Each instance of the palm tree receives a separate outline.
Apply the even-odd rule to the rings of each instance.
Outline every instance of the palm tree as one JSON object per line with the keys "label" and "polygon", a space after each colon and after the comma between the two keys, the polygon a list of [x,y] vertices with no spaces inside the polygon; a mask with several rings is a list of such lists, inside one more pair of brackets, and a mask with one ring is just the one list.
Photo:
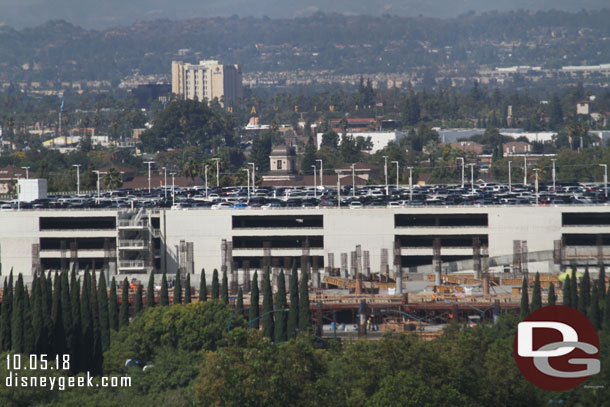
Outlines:
{"label": "palm tree", "polygon": [[103,177],[102,182],[106,189],[115,189],[121,187],[123,183],[122,175],[113,167],[108,170],[108,171]]}

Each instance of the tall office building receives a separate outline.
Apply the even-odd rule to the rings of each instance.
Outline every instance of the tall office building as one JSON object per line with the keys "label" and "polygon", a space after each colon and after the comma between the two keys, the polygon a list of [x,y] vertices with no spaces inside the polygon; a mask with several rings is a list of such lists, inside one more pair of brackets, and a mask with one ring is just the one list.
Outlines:
{"label": "tall office building", "polygon": [[185,100],[205,100],[210,101],[217,97],[222,106],[226,106],[232,103],[242,96],[242,78],[241,71],[238,65],[223,65],[214,60],[201,61],[199,64],[191,64],[180,61],[172,61],[172,92]]}

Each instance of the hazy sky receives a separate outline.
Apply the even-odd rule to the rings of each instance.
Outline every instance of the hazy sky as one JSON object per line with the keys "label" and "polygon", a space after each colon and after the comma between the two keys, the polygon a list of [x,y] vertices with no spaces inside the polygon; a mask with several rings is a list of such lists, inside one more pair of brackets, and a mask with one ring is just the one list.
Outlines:
{"label": "hazy sky", "polygon": [[172,0],[0,0],[0,22],[18,28],[38,25],[52,19],[63,19],[86,28],[105,28],[110,26],[131,24],[135,22],[163,18],[178,19],[213,16],[268,16],[272,18],[280,18],[306,16],[318,11],[352,14],[380,15],[385,13],[406,16],[414,16],[421,15],[443,17],[452,17],[471,11],[480,12],[494,10],[503,11],[521,9],[537,10],[542,9],[556,9],[570,11],[577,11],[581,9],[591,9],[610,8],[610,0],[417,0]]}

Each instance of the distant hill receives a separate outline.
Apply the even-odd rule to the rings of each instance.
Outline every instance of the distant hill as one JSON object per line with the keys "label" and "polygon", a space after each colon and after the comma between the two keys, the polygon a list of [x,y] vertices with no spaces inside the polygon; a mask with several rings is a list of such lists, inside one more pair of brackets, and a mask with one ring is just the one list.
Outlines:
{"label": "distant hill", "polygon": [[100,30],[88,30],[60,20],[51,21],[36,27],[17,30],[8,26],[0,26],[0,82],[17,81],[111,80],[118,81],[136,72],[143,74],[169,74],[171,61],[177,59],[193,62],[203,59],[218,59],[224,63],[239,63],[245,72],[261,71],[328,70],[341,74],[361,74],[381,72],[406,72],[413,69],[478,69],[481,65],[498,66],[531,65],[556,68],[565,65],[610,63],[610,10],[570,13],[556,11],[536,12],[492,12],[480,15],[468,15],[447,19],[425,17],[357,16],[317,13],[311,16],[293,19],[247,18],[198,18],[176,21],[165,19]]}
{"label": "distant hill", "polygon": [[501,11],[524,10],[554,10],[569,11],[592,10],[609,7],[608,0],[501,0],[383,0],[379,1],[363,0],[208,0],[102,0],[98,1],[68,0],[0,0],[0,22],[18,28],[35,26],[52,19],[62,19],[87,28],[103,28],[162,18],[177,19],[221,16],[228,17],[233,15],[278,18],[287,18],[307,16],[319,11],[326,12],[335,12],[351,15],[362,15],[379,16],[386,14],[401,16],[425,16],[443,18],[449,18],[473,11],[479,13],[495,10]]}

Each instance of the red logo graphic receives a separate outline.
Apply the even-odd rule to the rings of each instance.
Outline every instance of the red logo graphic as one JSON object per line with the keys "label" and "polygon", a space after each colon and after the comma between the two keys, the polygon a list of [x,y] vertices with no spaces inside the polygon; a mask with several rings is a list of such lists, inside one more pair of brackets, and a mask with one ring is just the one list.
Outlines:
{"label": "red logo graphic", "polygon": [[583,383],[589,376],[599,373],[600,369],[599,358],[599,339],[595,328],[585,315],[572,308],[564,306],[546,306],[532,313],[520,324],[514,340],[513,349],[517,365],[522,374],[534,385],[545,390],[556,391],[563,391],[571,389]]}

